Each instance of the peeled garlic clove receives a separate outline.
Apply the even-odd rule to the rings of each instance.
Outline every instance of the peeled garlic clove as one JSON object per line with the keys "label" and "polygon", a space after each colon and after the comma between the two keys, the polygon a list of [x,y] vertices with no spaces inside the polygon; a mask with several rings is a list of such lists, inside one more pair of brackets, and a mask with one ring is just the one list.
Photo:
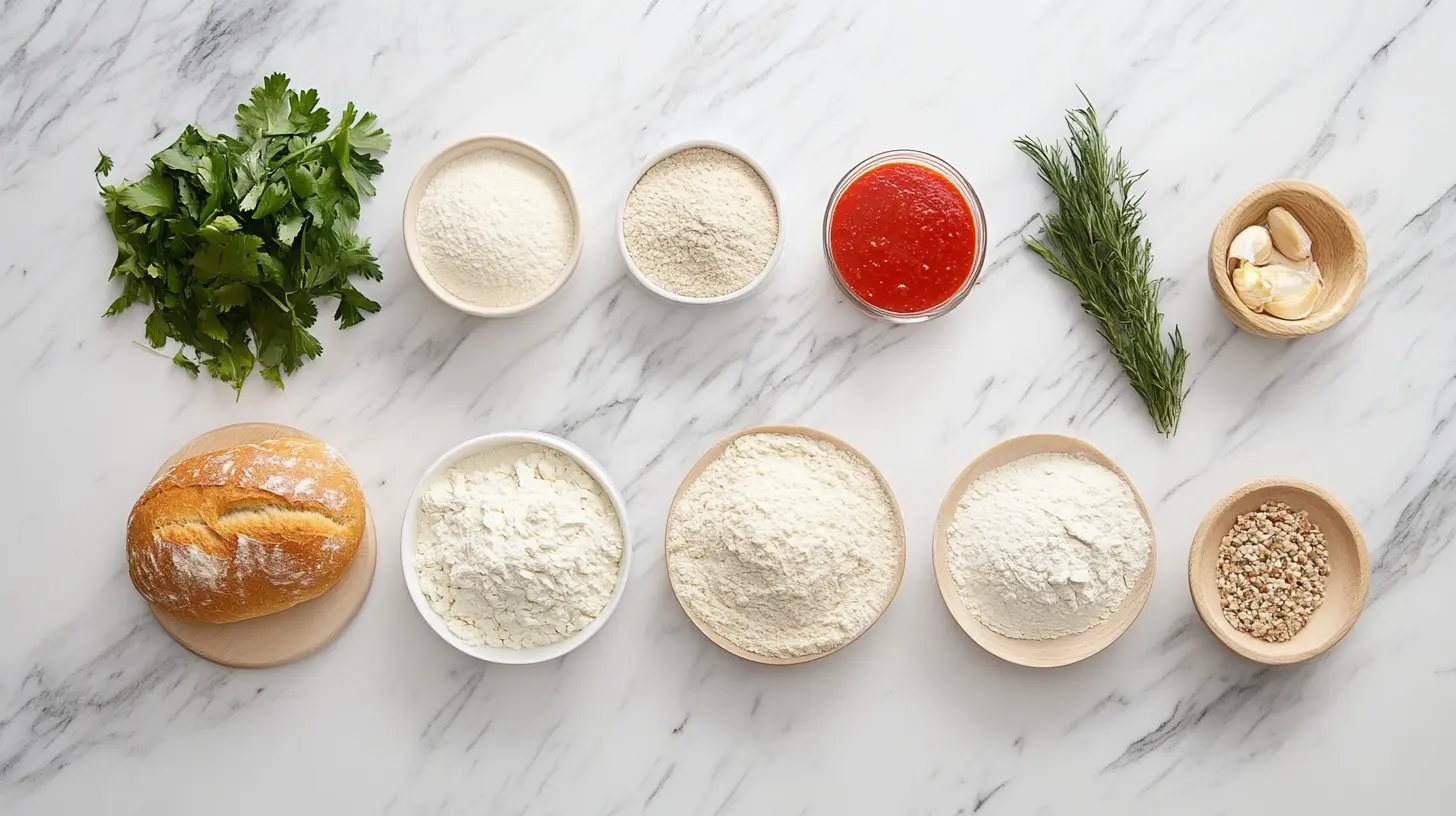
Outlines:
{"label": "peeled garlic clove", "polygon": [[1275,265],[1267,265],[1258,269],[1261,274],[1271,287],[1271,297],[1277,299],[1301,293],[1311,285],[1319,283],[1307,269]]}
{"label": "peeled garlic clove", "polygon": [[1274,207],[1268,214],[1267,219],[1273,244],[1283,255],[1295,260],[1305,260],[1310,258],[1312,241],[1308,233],[1293,215],[1281,207]]}
{"label": "peeled garlic clove", "polygon": [[1228,255],[1230,259],[1250,262],[1254,264],[1262,264],[1266,262],[1272,249],[1271,233],[1264,227],[1259,225],[1253,225],[1240,232],[1230,244]]}
{"label": "peeled garlic clove", "polygon": [[1313,259],[1296,260],[1285,255],[1276,248],[1269,253],[1269,258],[1261,265],[1265,267],[1285,267],[1306,273],[1314,264]]}
{"label": "peeled garlic clove", "polygon": [[1287,320],[1300,320],[1310,316],[1321,289],[1321,284],[1313,282],[1308,282],[1303,290],[1288,296],[1271,299],[1265,306],[1265,311],[1272,316]]}
{"label": "peeled garlic clove", "polygon": [[1264,277],[1260,268],[1244,260],[1234,271],[1231,276],[1233,287],[1241,302],[1253,312],[1263,312],[1273,293],[1272,282]]}
{"label": "peeled garlic clove", "polygon": [[1265,312],[1280,319],[1297,320],[1307,317],[1312,311],[1321,288],[1317,267],[1300,269],[1281,265],[1271,265],[1260,268],[1258,272],[1270,286],[1270,296],[1264,307]]}

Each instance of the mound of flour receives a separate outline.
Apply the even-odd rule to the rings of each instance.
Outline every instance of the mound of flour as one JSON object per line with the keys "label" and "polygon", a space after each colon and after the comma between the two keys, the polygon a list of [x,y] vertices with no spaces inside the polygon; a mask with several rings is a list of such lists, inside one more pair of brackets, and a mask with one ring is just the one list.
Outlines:
{"label": "mound of flour", "polygon": [[416,539],[415,566],[422,593],[453,634],[468,644],[515,648],[542,646],[559,641],[590,624],[606,607],[616,586],[624,544],[621,525],[609,497],[595,479],[576,462],[555,449],[526,442],[466,458],[433,481],[421,499]]}
{"label": "mound of flour", "polygon": [[1109,617],[1125,602],[1150,561],[1154,536],[1129,485],[1116,473],[1083,457],[1055,453],[1029,455],[982,475],[970,484],[960,499],[948,537],[947,561],[960,600],[977,619],[994,631],[1013,639],[1040,640],[1081,633]]}
{"label": "mound of flour", "polygon": [[675,505],[668,532],[669,571],[675,593],[697,620],[744,650],[771,657],[791,657],[822,653],[842,646],[867,630],[889,603],[897,586],[903,542],[893,501],[869,464],[857,455],[828,442],[797,435],[762,433],[739,437],[690,484]]}
{"label": "mound of flour", "polygon": [[576,222],[570,199],[551,169],[527,157],[496,149],[481,149],[448,163],[431,179],[419,204],[415,232],[430,276],[453,295],[474,304],[491,307],[510,307],[530,301],[548,291],[565,272],[575,248]]}

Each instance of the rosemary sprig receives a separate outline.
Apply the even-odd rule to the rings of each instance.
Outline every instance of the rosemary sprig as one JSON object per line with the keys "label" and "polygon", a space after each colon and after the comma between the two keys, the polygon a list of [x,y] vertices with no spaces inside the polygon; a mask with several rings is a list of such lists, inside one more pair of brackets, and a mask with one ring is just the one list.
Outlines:
{"label": "rosemary sprig", "polygon": [[1112,158],[1092,105],[1083,95],[1088,107],[1067,111],[1066,120],[1070,133],[1064,154],[1062,144],[1045,144],[1027,137],[1015,141],[1016,146],[1037,164],[1041,177],[1058,197],[1058,212],[1041,216],[1046,241],[1025,237],[1026,244],[1046,261],[1054,273],[1077,287],[1084,310],[1098,320],[1100,331],[1138,394],[1143,398],[1158,432],[1170,437],[1176,432],[1184,396],[1183,381],[1188,354],[1177,326],[1170,335],[1171,353],[1162,344],[1162,317],[1157,304],[1160,279],[1151,279],[1151,243],[1137,234],[1144,217],[1140,196],[1131,190],[1144,174],[1130,172],[1120,150]]}

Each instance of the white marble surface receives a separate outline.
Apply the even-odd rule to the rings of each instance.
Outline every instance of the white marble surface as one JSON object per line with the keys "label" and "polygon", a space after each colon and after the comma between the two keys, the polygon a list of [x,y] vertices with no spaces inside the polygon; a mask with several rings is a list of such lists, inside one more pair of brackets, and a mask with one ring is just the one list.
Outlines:
{"label": "white marble surface", "polygon": [[[1456,379],[1456,104],[1456,3],[1444,0],[1179,3],[683,2],[541,3],[7,0],[0,9],[0,486],[6,523],[0,574],[0,813],[876,813],[1449,812],[1456,789],[1449,745],[1456,718],[1456,555]],[[257,380],[240,399],[138,349],[143,312],[104,322],[112,247],[90,172],[99,146],[131,177],[189,121],[224,129],[252,83],[282,69],[337,111],[349,99],[377,112],[396,143],[361,224],[380,252],[387,280],[365,288],[386,307],[355,330],[323,333],[326,352],[278,392]],[[293,423],[328,438],[360,471],[382,533],[374,589],[355,624],[324,653],[277,671],[229,671],[192,658],[159,630],[125,578],[120,533],[128,508],[161,458],[201,430],[249,418]],[[909,566],[899,597],[871,633],[832,658],[787,670],[752,666],[720,652],[692,628],[668,592],[661,556],[664,509],[687,466],[718,436],[758,422],[811,423],[861,446],[890,478],[909,521]],[[597,639],[565,661],[531,667],[482,667],[438,641],[412,609],[399,574],[397,526],[414,479],[440,451],[470,435],[517,427],[560,433],[594,452],[624,486],[636,527],[634,575],[620,610]],[[1125,637],[1096,658],[1060,671],[1026,671],[994,660],[961,634],[937,597],[929,561],[930,520],[956,471],[998,438],[1034,430],[1074,433],[1105,449],[1128,469],[1155,513],[1161,566],[1150,604]],[[1280,472],[1319,481],[1345,500],[1370,538],[1374,573],[1368,611],[1339,648],[1307,666],[1266,671],[1223,650],[1192,615],[1184,574],[1188,541],[1205,509],[1237,484]],[[1147,175],[1143,188],[1167,316],[1188,338],[1191,392],[1177,439],[1160,439],[1075,301],[1017,239],[1050,198],[1011,139],[1058,136],[1079,83],[1111,119],[1110,136]],[[400,206],[414,170],[449,141],[485,131],[513,134],[547,146],[574,177],[588,229],[582,268],[560,297],[532,316],[497,323],[465,318],[434,301],[405,264]],[[824,199],[841,173],[866,154],[899,146],[932,150],[962,168],[986,202],[992,242],[985,281],[951,318],[909,329],[870,323],[842,300],[823,270],[818,234]],[[761,297],[708,312],[667,307],[628,284],[615,251],[611,218],[636,166],[669,142],[712,137],[740,145],[771,169],[784,200],[788,247]],[[1256,184],[1286,175],[1320,182],[1351,204],[1370,242],[1370,284],[1353,314],[1331,332],[1292,344],[1238,333],[1216,308],[1203,271],[1207,238],[1223,209]]]}

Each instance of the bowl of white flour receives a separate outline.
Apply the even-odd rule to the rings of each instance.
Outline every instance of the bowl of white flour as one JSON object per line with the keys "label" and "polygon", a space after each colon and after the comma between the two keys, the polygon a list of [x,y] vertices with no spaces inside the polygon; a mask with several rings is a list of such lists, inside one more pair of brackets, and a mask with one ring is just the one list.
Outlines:
{"label": "bowl of white flour", "polygon": [[566,174],[554,160],[537,146],[508,137],[491,135],[466,139],[445,149],[419,171],[406,197],[403,220],[406,254],[420,279],[436,298],[465,313],[486,317],[510,317],[537,309],[561,289],[578,265],[584,240],[578,203]]}
{"label": "bowl of white flour", "polygon": [[942,598],[959,625],[981,647],[1007,661],[1030,667],[1062,666],[1090,657],[1110,645],[1132,625],[1150,596],[1156,565],[1156,545],[1151,514],[1125,472],[1106,455],[1081,439],[1053,434],[1036,434],[1008,439],[984,452],[963,470],[944,499],[935,523],[932,558]]}
{"label": "bowl of white flour", "polygon": [[618,604],[630,572],[630,536],[623,499],[602,466],[584,450],[563,439],[534,431],[489,434],[460,444],[440,457],[423,475],[406,508],[401,538],[403,571],[409,593],[425,622],[445,641],[468,655],[494,663],[524,664],[556,659],[579,647],[601,629]]}
{"label": "bowl of white flour", "polygon": [[618,246],[631,277],[650,293],[676,304],[709,305],[739,300],[757,290],[774,267],[782,251],[782,215],[777,192],[764,168],[740,150],[715,141],[693,141],[671,147],[651,158],[638,173],[618,212]]}
{"label": "bowl of white flour", "polygon": [[840,650],[867,632],[890,606],[903,579],[906,541],[898,503],[884,477],[863,454],[828,433],[800,426],[761,426],[743,430],[717,443],[689,472],[669,508],[664,557],[671,589],[688,617],[706,637],[733,655],[758,663],[785,666],[816,660]]}

